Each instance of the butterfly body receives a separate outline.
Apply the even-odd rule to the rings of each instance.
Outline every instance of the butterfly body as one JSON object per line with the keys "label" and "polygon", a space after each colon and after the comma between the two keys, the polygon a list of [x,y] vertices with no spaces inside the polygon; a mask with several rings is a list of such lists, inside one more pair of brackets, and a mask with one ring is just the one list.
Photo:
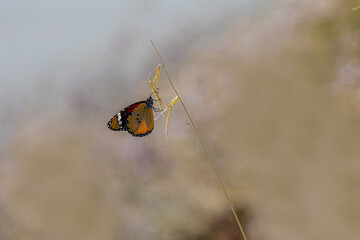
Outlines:
{"label": "butterfly body", "polygon": [[108,128],[114,131],[128,131],[132,135],[136,137],[142,137],[147,135],[151,133],[154,127],[153,108],[153,100],[151,96],[144,101],[137,102],[128,106],[116,114],[110,120],[108,123]]}

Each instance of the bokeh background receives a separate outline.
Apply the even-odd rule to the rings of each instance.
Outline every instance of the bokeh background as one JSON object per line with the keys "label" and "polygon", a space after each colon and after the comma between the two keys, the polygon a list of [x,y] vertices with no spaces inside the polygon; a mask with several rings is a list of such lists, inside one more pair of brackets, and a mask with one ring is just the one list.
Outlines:
{"label": "bokeh background", "polygon": [[[175,105],[170,120],[168,142],[165,146],[165,118],[157,119],[153,133],[143,138],[134,138],[126,132],[114,132],[107,129],[106,123],[119,109],[149,96],[148,74],[159,62],[149,40],[153,40],[160,50],[171,76],[211,154],[232,200],[249,239],[259,240],[346,239],[360,239],[360,45],[360,10],[352,11],[360,2],[356,0],[287,1],[283,0],[171,1],[132,1],[128,0],[84,1],[55,0],[51,1],[5,1],[0,3],[0,240],[29,239],[75,240],[151,239],[241,239],[241,235],[213,172],[180,104]],[[175,95],[162,72],[159,85],[162,99],[168,103]]]}

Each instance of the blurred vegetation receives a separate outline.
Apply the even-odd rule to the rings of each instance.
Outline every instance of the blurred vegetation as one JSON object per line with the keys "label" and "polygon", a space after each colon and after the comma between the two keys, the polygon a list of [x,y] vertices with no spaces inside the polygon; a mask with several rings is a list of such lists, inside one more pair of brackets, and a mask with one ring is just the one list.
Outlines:
{"label": "blurred vegetation", "polygon": [[[175,64],[167,61],[177,87],[213,157],[236,208],[249,239],[360,239],[360,182],[359,67],[360,11],[350,11],[358,3],[348,0],[317,1],[280,1],[253,17],[233,19],[221,35],[206,40],[189,42],[188,49]],[[13,123],[19,131],[15,131],[1,160],[0,222],[0,239],[180,239],[240,239],[240,233],[214,175],[181,109],[175,105],[170,121],[168,146],[165,146],[164,127],[165,120],[160,118],[156,123],[154,132],[145,138],[134,138],[126,133],[115,133],[107,130],[106,122],[117,111],[137,97],[146,98],[146,74],[137,93],[130,93],[129,89],[114,71],[106,74],[98,81],[75,87],[59,105],[46,111],[36,110],[36,106],[29,106],[17,115]],[[163,76],[160,85],[162,97],[169,100],[174,96]],[[149,62],[149,71],[157,64],[155,55]],[[159,48],[165,59],[171,48]],[[25,113],[36,111],[38,115],[31,118]]]}

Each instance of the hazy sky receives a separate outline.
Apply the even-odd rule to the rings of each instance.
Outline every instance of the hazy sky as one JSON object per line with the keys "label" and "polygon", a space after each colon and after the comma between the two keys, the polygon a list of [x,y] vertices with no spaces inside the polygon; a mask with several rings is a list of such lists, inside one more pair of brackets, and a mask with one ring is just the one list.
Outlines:
{"label": "hazy sky", "polygon": [[139,53],[145,48],[150,49],[149,39],[155,39],[159,42],[165,40],[178,32],[184,24],[191,24],[200,28],[207,28],[218,18],[228,11],[236,9],[242,10],[249,0],[206,1],[200,0],[167,1],[163,0],[154,1],[108,0],[99,1],[81,0],[34,0],[30,1],[22,0],[1,0],[0,5],[0,77],[1,91],[16,95],[29,90],[37,80],[48,77],[51,71],[60,71],[73,68],[81,59],[109,54],[117,38],[126,42],[127,36],[131,41],[132,49]]}

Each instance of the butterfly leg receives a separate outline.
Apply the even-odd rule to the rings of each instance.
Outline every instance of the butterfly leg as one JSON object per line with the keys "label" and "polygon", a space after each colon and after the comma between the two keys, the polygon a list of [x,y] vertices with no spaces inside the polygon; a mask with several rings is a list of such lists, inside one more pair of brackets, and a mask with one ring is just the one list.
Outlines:
{"label": "butterfly leg", "polygon": [[157,108],[153,107],[154,112],[161,112],[163,111],[159,108]]}

